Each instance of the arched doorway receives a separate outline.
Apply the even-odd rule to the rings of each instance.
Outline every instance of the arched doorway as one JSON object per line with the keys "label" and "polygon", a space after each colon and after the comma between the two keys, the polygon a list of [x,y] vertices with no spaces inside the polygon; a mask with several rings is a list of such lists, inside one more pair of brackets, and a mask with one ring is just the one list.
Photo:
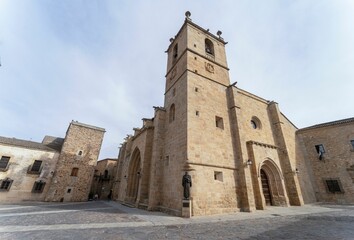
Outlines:
{"label": "arched doorway", "polygon": [[259,183],[262,187],[260,189],[263,197],[262,202],[263,207],[272,205],[273,206],[289,206],[289,201],[286,192],[284,182],[281,171],[274,161],[267,159],[260,164],[259,173]]}
{"label": "arched doorway", "polygon": [[126,201],[135,205],[138,199],[139,189],[140,178],[141,172],[140,174],[141,168],[141,159],[140,152],[138,148],[136,148],[132,154],[129,166],[128,175],[128,179],[127,190]]}

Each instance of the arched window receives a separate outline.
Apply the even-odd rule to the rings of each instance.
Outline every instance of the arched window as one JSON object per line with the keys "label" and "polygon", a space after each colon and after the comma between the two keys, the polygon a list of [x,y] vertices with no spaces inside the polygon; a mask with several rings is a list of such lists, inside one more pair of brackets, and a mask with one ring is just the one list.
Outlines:
{"label": "arched window", "polygon": [[205,39],[205,49],[206,53],[210,54],[214,56],[214,47],[212,41],[208,39]]}
{"label": "arched window", "polygon": [[174,121],[175,119],[175,106],[173,103],[170,108],[169,117],[169,121],[170,123]]}
{"label": "arched window", "polygon": [[261,122],[257,117],[253,116],[250,122],[251,123],[251,127],[254,129],[261,129],[262,125],[261,126]]}
{"label": "arched window", "polygon": [[176,44],[173,49],[173,56],[172,54],[173,58],[173,62],[175,62],[176,58],[177,60],[178,54],[178,44]]}
{"label": "arched window", "polygon": [[108,176],[108,170],[105,170],[104,173],[104,178],[106,178],[107,180]]}

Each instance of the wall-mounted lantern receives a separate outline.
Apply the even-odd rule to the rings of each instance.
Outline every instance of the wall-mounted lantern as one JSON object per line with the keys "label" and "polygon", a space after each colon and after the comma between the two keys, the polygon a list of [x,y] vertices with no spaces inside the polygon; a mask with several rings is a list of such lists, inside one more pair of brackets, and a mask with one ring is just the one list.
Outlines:
{"label": "wall-mounted lantern", "polygon": [[253,163],[249,158],[246,163],[246,165],[247,167],[253,164]]}

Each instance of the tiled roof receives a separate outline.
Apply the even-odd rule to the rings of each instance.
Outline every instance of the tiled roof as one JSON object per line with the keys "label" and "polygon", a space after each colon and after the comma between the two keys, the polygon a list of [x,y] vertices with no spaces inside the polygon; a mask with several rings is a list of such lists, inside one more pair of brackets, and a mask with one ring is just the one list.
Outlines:
{"label": "tiled roof", "polygon": [[64,142],[64,139],[62,138],[50,136],[45,136],[42,142],[42,144],[47,146],[58,151],[61,151],[62,146]]}
{"label": "tiled roof", "polygon": [[0,144],[14,146],[31,149],[35,149],[49,151],[58,151],[58,150],[42,143],[35,142],[31,141],[18,139],[14,138],[10,138],[2,137],[0,135]]}
{"label": "tiled roof", "polygon": [[354,124],[354,118],[346,118],[348,119],[344,119],[330,122],[319,124],[304,128],[298,130],[298,131],[302,131],[318,128],[324,127],[337,125],[342,124],[351,123],[353,122]]}

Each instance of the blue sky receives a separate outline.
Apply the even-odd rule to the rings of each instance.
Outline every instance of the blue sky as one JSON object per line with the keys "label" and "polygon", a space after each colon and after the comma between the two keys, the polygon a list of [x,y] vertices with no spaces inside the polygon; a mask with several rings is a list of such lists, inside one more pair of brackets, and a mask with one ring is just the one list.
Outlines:
{"label": "blue sky", "polygon": [[105,128],[106,132],[100,158],[117,157],[119,145],[125,136],[132,133],[132,128],[142,126],[141,119],[153,117],[153,106],[162,106],[166,68],[166,50],[169,44],[169,38],[175,35],[183,23],[185,11],[190,10],[194,22],[215,34],[219,29],[228,43],[226,48],[231,80],[238,82],[237,86],[266,99],[278,102],[282,112],[299,128],[354,116],[354,94],[354,0],[301,0],[295,1],[277,0],[243,0],[199,1],[177,0],[113,1],[103,0],[81,1],[77,0],[43,1],[0,0],[0,55],[1,59],[0,76],[0,136],[21,138],[40,142],[45,135],[64,137],[70,121],[74,120]]}

